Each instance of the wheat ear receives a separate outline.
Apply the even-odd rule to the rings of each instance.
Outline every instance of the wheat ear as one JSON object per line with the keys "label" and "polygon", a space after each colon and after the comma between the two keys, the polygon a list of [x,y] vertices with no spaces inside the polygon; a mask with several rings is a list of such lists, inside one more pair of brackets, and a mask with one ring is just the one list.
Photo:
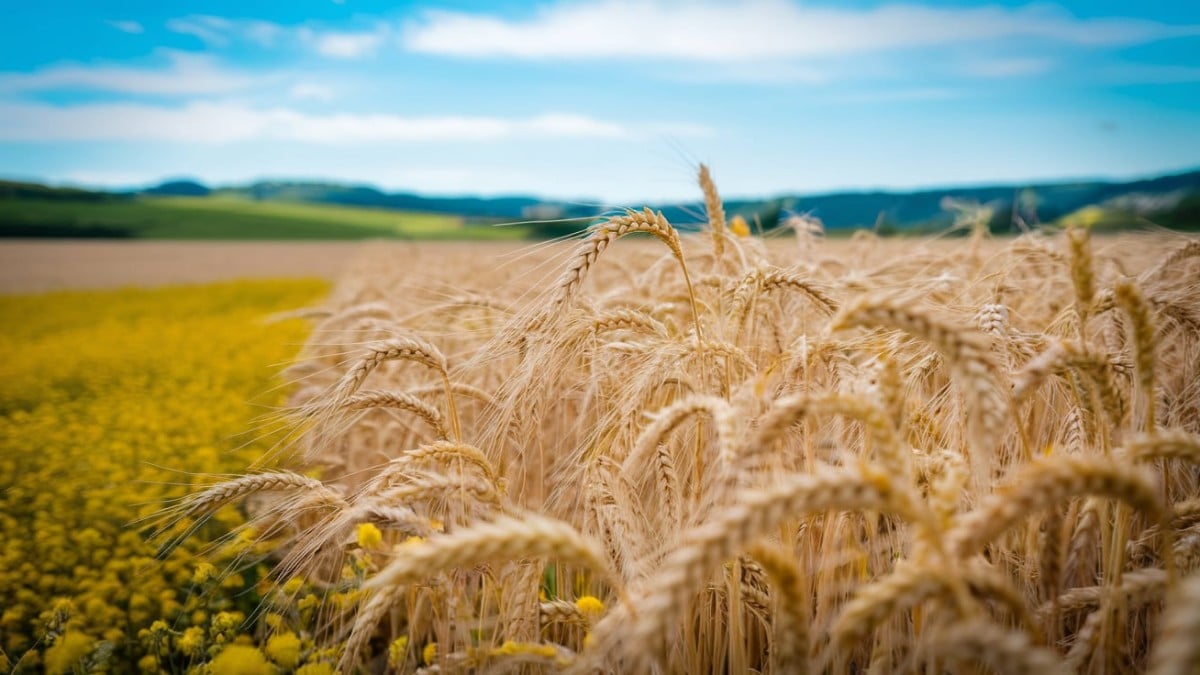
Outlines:
{"label": "wheat ear", "polygon": [[861,587],[850,601],[845,606],[831,628],[831,650],[848,650],[865,643],[878,625],[897,612],[915,607],[930,598],[945,594],[951,590],[943,576],[933,572],[928,565],[899,564],[894,571],[882,579]]}
{"label": "wheat ear", "polygon": [[1070,258],[1070,273],[1075,292],[1079,339],[1082,343],[1086,342],[1085,328],[1095,294],[1094,287],[1093,262],[1090,240],[1090,231],[1070,226],[1066,233]]}
{"label": "wheat ear", "polygon": [[412,336],[393,338],[368,345],[363,355],[335,386],[331,398],[335,406],[359,390],[366,378],[384,362],[394,360],[407,360],[419,363],[437,371],[442,378],[453,437],[457,439],[461,438],[456,406],[449,376],[446,357],[437,347],[426,341]]}
{"label": "wheat ear", "polygon": [[435,347],[426,341],[413,337],[400,337],[373,343],[367,346],[363,354],[351,369],[343,376],[334,389],[333,398],[338,401],[343,400],[358,390],[366,378],[384,362],[394,360],[407,360],[422,364],[443,374],[447,373],[447,362],[444,355]]}
{"label": "wheat ear", "polygon": [[993,362],[988,337],[979,332],[949,324],[923,311],[902,307],[892,301],[863,295],[855,302],[841,309],[830,327],[835,331],[858,326],[881,326],[901,330],[931,343],[960,375],[968,402],[969,459],[976,482],[980,488],[991,480],[993,449],[998,435],[1006,428],[1008,402],[1001,397],[995,379],[998,369]]}
{"label": "wheat ear", "polygon": [[[589,270],[608,246],[624,235],[636,232],[648,233],[666,244],[680,265],[691,302],[697,338],[701,336],[699,313],[678,234],[661,213],[647,208],[640,212],[628,211],[624,215],[611,217],[594,227],[589,235],[573,253],[567,266],[557,282],[558,291],[550,305],[549,314],[553,315],[570,303],[581,286]],[[533,327],[537,328],[544,318],[534,320]]]}
{"label": "wheat ear", "polygon": [[369,601],[360,609],[355,617],[353,626],[349,636],[346,641],[343,652],[338,664],[338,672],[347,673],[353,672],[358,664],[359,658],[362,651],[371,638],[384,615],[391,608],[399,594],[400,587],[388,587],[380,589],[373,594]]}
{"label": "wheat ear", "polygon": [[1200,670],[1200,642],[1197,638],[1200,633],[1200,574],[1195,574],[1179,583],[1173,592],[1160,626],[1160,635],[1153,648],[1148,672],[1152,675],[1193,675]]}
{"label": "wheat ear", "polygon": [[1137,376],[1145,407],[1143,430],[1150,431],[1155,430],[1155,354],[1156,328],[1148,304],[1137,286],[1129,280],[1123,280],[1116,285],[1115,290],[1116,301],[1130,319],[1134,347]]}
{"label": "wheat ear", "polygon": [[357,391],[340,404],[343,411],[355,411],[376,408],[385,408],[408,411],[414,413],[433,429],[438,439],[446,439],[449,435],[441,411],[412,395],[402,392],[378,390]]}
{"label": "wheat ear", "polygon": [[936,656],[956,666],[949,667],[949,672],[966,672],[964,665],[968,663],[984,664],[996,673],[1028,675],[1055,675],[1068,672],[1053,651],[1033,644],[1028,633],[1011,630],[984,619],[974,619],[957,624],[937,634],[933,644]]}
{"label": "wheat ear", "polygon": [[1191,257],[1200,257],[1200,241],[1192,240],[1178,247],[1163,259],[1151,270],[1141,277],[1147,281],[1156,281],[1175,273],[1180,263]]}
{"label": "wheat ear", "polygon": [[668,445],[664,444],[658,444],[655,454],[655,474],[659,491],[659,502],[661,509],[659,524],[668,539],[673,535],[682,524],[681,515],[681,504],[682,496],[677,467]]}
{"label": "wheat ear", "polygon": [[1039,460],[1021,470],[1008,489],[991,494],[974,510],[960,517],[955,527],[948,535],[952,549],[964,556],[972,554],[1020,520],[1037,511],[1059,503],[1068,498],[1089,495],[1100,495],[1121,500],[1145,514],[1152,520],[1161,522],[1165,513],[1154,478],[1141,469],[1113,462],[1110,458],[1063,455]]}
{"label": "wheat ear", "polygon": [[1126,443],[1126,449],[1131,458],[1137,461],[1147,461],[1160,458],[1182,459],[1200,466],[1200,435],[1189,433],[1181,429],[1167,429],[1148,434],[1138,435]]}
{"label": "wheat ear", "polygon": [[770,654],[771,673],[790,673],[801,675],[808,671],[806,665],[809,649],[809,618],[807,610],[810,600],[805,589],[803,576],[794,557],[780,547],[768,546],[757,546],[751,552],[752,559],[760,565],[771,580],[774,600]]}
{"label": "wheat ear", "polygon": [[861,474],[845,472],[792,475],[771,488],[742,490],[724,510],[684,534],[680,545],[664,559],[658,572],[649,578],[643,586],[648,592],[637,604],[637,617],[632,626],[628,625],[629,617],[619,612],[612,613],[596,628],[596,650],[626,658],[632,672],[645,672],[651,661],[663,652],[658,647],[667,630],[688,604],[688,598],[699,589],[721,562],[730,558],[747,545],[783,523],[808,513],[832,510],[871,510],[897,512],[909,519],[914,517],[905,503],[896,498],[891,480],[886,474],[865,471]]}
{"label": "wheat ear", "polygon": [[713,419],[718,437],[718,454],[722,460],[729,460],[734,456],[732,446],[734,439],[734,412],[728,402],[718,397],[698,394],[693,394],[654,413],[650,424],[645,427],[636,439],[632,449],[622,464],[621,473],[628,476],[638,476],[665,437],[691,416],[705,412]]}
{"label": "wheat ear", "polygon": [[209,513],[227,504],[260,492],[312,492],[317,497],[332,504],[342,504],[343,500],[340,494],[316,479],[287,471],[253,474],[222,482],[207,488],[201,492],[188,496],[183,503],[186,515],[195,515]]}
{"label": "wheat ear", "polygon": [[471,566],[491,561],[536,557],[546,557],[587,567],[603,578],[617,584],[619,580],[601,546],[564,522],[528,512],[521,519],[503,515],[493,521],[474,525],[445,536],[429,539],[418,545],[406,547],[393,561],[364,583],[365,588],[373,589],[410,584],[454,568]]}
{"label": "wheat ear", "polygon": [[713,242],[715,259],[719,262],[723,255],[725,242],[727,236],[726,217],[725,210],[709,169],[705,164],[701,164],[698,173],[698,181],[704,196],[705,206],[708,218],[710,234]]}

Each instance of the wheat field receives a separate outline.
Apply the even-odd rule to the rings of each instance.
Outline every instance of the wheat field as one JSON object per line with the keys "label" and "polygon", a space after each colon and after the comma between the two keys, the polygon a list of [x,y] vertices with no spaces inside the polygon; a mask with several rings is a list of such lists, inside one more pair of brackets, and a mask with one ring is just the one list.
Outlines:
{"label": "wheat field", "polygon": [[165,515],[166,523],[195,522],[229,503],[244,503],[278,585],[261,610],[272,630],[311,641],[311,651],[341,672],[1182,673],[1200,669],[1200,243],[1166,232],[1094,240],[1083,227],[991,240],[977,212],[962,213],[963,237],[896,242],[861,233],[849,241],[827,242],[812,220],[791,220],[794,236],[765,241],[725,214],[708,169],[700,168],[707,224],[686,235],[649,209],[612,215],[575,241],[530,248],[496,260],[472,254],[423,256],[381,247],[364,256],[322,305],[303,313],[313,328],[301,358],[285,371],[294,388],[287,413],[267,420],[290,433],[250,474],[201,488]]}

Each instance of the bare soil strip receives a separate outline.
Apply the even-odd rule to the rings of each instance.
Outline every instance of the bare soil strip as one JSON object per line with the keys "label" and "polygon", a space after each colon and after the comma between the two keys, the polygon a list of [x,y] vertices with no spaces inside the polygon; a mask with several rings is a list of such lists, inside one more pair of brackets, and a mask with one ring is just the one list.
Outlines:
{"label": "bare soil strip", "polygon": [[0,293],[20,293],[70,289],[106,288],[206,282],[243,278],[315,277],[337,279],[364,246],[364,242],[177,242],[143,241],[20,240],[0,242]]}

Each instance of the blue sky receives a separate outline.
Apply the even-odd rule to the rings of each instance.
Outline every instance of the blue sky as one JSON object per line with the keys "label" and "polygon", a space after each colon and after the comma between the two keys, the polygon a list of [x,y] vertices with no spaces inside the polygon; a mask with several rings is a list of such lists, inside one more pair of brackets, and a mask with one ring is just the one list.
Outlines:
{"label": "blue sky", "polygon": [[695,163],[709,162],[723,194],[751,196],[873,187],[901,188],[1080,177],[1131,177],[1200,166],[1200,3],[1175,1],[963,2],[612,0],[381,3],[362,0],[298,0],[289,2],[50,1],[8,4],[0,28],[0,176],[88,185],[135,186],[186,175],[217,184],[265,178],[331,179],[434,194],[527,194],[622,203],[693,199]]}

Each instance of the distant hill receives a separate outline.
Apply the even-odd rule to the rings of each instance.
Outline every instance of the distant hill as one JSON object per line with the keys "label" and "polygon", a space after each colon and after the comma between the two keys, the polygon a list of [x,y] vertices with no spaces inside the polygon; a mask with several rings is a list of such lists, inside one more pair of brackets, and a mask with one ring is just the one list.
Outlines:
{"label": "distant hill", "polygon": [[[631,204],[600,207],[565,203],[524,195],[497,197],[433,197],[404,192],[389,193],[370,186],[317,182],[263,181],[241,186],[210,187],[190,179],[175,179],[138,192],[105,192],[0,181],[0,236],[190,237],[281,238],[349,238],[373,236],[410,236],[422,238],[556,236],[579,231],[596,217]],[[820,219],[828,231],[875,227],[881,233],[942,231],[952,224],[954,215],[945,208],[946,200],[987,206],[992,212],[991,229],[997,233],[1076,216],[1100,230],[1139,227],[1152,223],[1166,227],[1200,230],[1200,170],[1131,181],[1091,181],[967,187],[910,191],[861,191],[726,201],[727,214],[740,215],[767,231],[791,214],[807,214]],[[680,230],[698,228],[705,212],[701,201],[685,204],[655,204]],[[538,221],[518,228],[488,228],[489,224]],[[424,225],[432,222],[459,223],[443,231]],[[210,224],[219,213],[223,219],[220,226]]]}
{"label": "distant hill", "polygon": [[[872,227],[882,223],[897,229],[939,229],[948,226],[954,217],[943,209],[944,198],[989,205],[1001,220],[1011,223],[1014,212],[1026,222],[1051,222],[1087,206],[1100,205],[1143,217],[1169,212],[1193,194],[1200,194],[1200,170],[1131,181],[1098,181],[1000,185],[907,191],[852,191],[809,195],[797,194],[761,199],[731,200],[726,205],[727,211],[743,215],[768,229],[789,212],[806,213],[821,219],[827,229]],[[264,181],[245,186],[216,188],[211,194],[260,201],[308,202],[450,214],[471,219],[502,221],[584,219],[601,215],[601,208],[540,199],[532,196],[480,197],[433,197],[404,192],[389,193],[370,186],[312,182]],[[662,210],[671,222],[683,226],[699,221],[704,212],[700,200],[693,203],[652,205]],[[567,231],[581,227],[576,222],[558,228]],[[641,207],[641,203],[611,206]]]}
{"label": "distant hill", "polygon": [[[529,196],[487,198],[470,196],[458,197],[428,197],[410,193],[386,193],[373,187],[330,183],[269,181],[256,183],[246,186],[218,188],[213,194],[217,196],[236,197],[256,201],[291,201],[325,203],[353,206],[450,214],[460,216],[515,220],[522,218],[526,209],[542,204],[543,200]],[[586,215],[592,215],[590,209]]]}
{"label": "distant hill", "polygon": [[164,182],[157,186],[144,190],[141,194],[160,196],[173,196],[196,197],[208,196],[213,191],[198,181],[186,180],[175,180]]}

